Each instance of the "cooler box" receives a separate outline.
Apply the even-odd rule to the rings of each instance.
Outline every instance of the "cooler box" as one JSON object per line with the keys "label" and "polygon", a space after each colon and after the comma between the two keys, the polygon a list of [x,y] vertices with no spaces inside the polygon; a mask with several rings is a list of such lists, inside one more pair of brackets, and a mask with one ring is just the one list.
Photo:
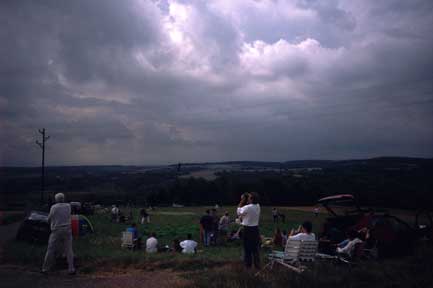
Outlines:
{"label": "cooler box", "polygon": [[82,215],[71,215],[71,224],[72,232],[73,236],[77,237],[82,236],[88,233],[92,233],[94,231],[91,223],[88,218]]}

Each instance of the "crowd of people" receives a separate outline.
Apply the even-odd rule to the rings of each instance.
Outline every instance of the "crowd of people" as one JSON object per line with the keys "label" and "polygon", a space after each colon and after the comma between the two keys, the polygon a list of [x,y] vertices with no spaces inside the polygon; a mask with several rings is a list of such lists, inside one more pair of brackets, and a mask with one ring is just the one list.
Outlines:
{"label": "crowd of people", "polygon": [[[196,253],[196,249],[198,245],[198,243],[192,239],[192,234],[188,233],[183,241],[181,241],[177,238],[173,239],[171,246],[166,245],[164,246],[159,243],[156,232],[151,232],[148,237],[145,241],[145,249],[146,253],[169,252],[176,252],[188,254],[192,254]],[[140,235],[137,228],[137,225],[134,221],[125,231],[132,234],[133,248],[136,249],[141,249],[142,247],[143,235]]]}
{"label": "crowd of people", "polygon": [[[232,220],[227,210],[219,217],[218,212],[219,208],[207,209],[199,221],[200,229],[200,241],[204,247],[219,245],[232,241],[242,242],[245,267],[260,269],[260,248],[263,244],[264,239],[259,230],[259,223],[261,210],[257,193],[246,193],[242,195],[236,211],[236,218]],[[51,232],[48,243],[48,247],[42,269],[42,273],[47,273],[52,265],[56,249],[60,246],[67,258],[69,274],[75,274],[73,259],[71,224],[71,205],[65,202],[65,197],[61,192],[55,195],[56,204],[52,206],[48,217],[51,228]],[[200,243],[194,240],[191,233],[186,234],[183,240],[177,238],[173,239],[171,245],[161,245],[155,232],[148,232],[145,240],[145,233],[140,235],[131,207],[126,208],[126,215],[122,213],[117,205],[112,205],[111,213],[111,223],[130,223],[125,232],[131,233],[134,248],[141,249],[144,244],[146,253],[155,253],[163,251],[171,251],[176,253],[195,254]],[[276,227],[271,243],[274,248],[284,248],[288,240],[313,241],[317,239],[313,231],[312,222],[306,221],[289,232]],[[356,246],[368,240],[369,236],[368,228],[359,230],[350,230],[347,234],[347,239],[335,246],[334,252],[351,256],[354,252]],[[145,208],[140,208],[138,222],[145,226],[151,222],[150,215]],[[274,224],[278,225],[279,220],[285,222],[285,216],[274,207],[271,212]],[[229,231],[233,223],[239,224],[237,229]]]}

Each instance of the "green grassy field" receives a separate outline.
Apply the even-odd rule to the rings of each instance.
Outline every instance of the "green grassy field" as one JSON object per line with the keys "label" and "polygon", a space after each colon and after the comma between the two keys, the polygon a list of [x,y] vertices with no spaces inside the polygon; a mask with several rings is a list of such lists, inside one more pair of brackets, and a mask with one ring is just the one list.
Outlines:
{"label": "green grassy field", "polygon": [[[226,261],[239,261],[241,254],[240,243],[228,243],[213,247],[203,247],[200,242],[197,254],[192,256],[168,253],[160,253],[148,255],[143,250],[133,251],[120,248],[120,235],[129,225],[122,223],[111,223],[109,214],[89,216],[96,232],[74,240],[74,252],[81,266],[90,271],[104,263],[110,263],[110,265],[142,265],[149,261],[158,262],[193,259],[203,261],[207,263]],[[156,233],[160,246],[171,245],[173,239],[177,238],[181,240],[186,238],[187,233],[191,233],[194,239],[199,242],[199,219],[209,207],[194,207],[174,208],[159,208],[150,212],[152,223],[143,225],[138,224],[138,229],[144,240],[152,232]],[[299,211],[290,211],[280,207],[279,211],[286,213],[286,222],[276,225],[272,224],[271,207],[263,207],[261,215],[260,232],[267,237],[271,237],[276,226],[283,230],[294,228],[307,219],[312,221],[316,231],[323,219],[323,215],[316,217],[311,213]],[[5,261],[22,264],[40,266],[45,252],[46,246],[35,245],[19,242],[14,242],[9,244],[5,254]],[[234,220],[236,207],[224,207],[219,209],[219,214],[229,211],[232,220]],[[138,208],[133,210],[134,219],[139,223]],[[233,223],[230,228],[236,229],[240,226]]]}
{"label": "green grassy field", "polygon": [[[328,262],[317,262],[304,274],[298,275],[278,267],[271,273],[265,273],[260,277],[255,277],[243,268],[241,260],[241,243],[230,243],[213,247],[204,247],[200,244],[196,255],[186,255],[164,252],[153,254],[146,254],[144,250],[132,251],[120,248],[120,235],[129,225],[121,223],[111,223],[109,214],[89,216],[96,232],[74,240],[74,252],[77,258],[77,265],[81,273],[92,273],[100,271],[111,271],[130,268],[147,270],[168,269],[180,272],[197,287],[282,287],[286,286],[297,287],[432,287],[433,281],[433,248],[427,244],[420,245],[411,255],[404,258],[364,262],[354,267],[341,266]],[[184,239],[187,233],[191,233],[194,239],[199,241],[199,219],[208,207],[195,207],[173,208],[166,207],[151,211],[151,224],[137,225],[144,240],[152,232],[156,232],[160,245],[170,245],[174,238]],[[41,266],[46,249],[46,245],[39,246],[20,242],[10,242],[4,251],[3,262],[28,266],[31,270],[38,270]],[[277,224],[283,230],[290,230],[306,220],[311,220],[316,234],[327,214],[320,214],[317,218],[311,212],[290,210],[282,207],[278,210],[286,215],[286,222]],[[262,207],[260,230],[264,236],[271,237],[277,225],[272,224],[271,207]],[[219,209],[219,215],[227,211],[234,220],[235,207],[224,207]],[[270,250],[262,249],[262,258],[265,262],[265,254]],[[138,207],[133,213],[138,223]],[[233,229],[239,227],[233,224]]]}

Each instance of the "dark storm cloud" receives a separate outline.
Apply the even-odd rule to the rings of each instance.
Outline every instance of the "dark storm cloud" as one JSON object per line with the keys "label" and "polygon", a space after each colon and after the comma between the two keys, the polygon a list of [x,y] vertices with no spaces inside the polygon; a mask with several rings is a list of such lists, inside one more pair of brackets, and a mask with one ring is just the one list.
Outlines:
{"label": "dark storm cloud", "polygon": [[180,161],[263,160],[279,161],[306,158],[342,158],[399,155],[432,157],[433,150],[433,39],[431,35],[433,4],[429,0],[405,1],[228,1],[52,1],[36,2],[2,1],[0,5],[0,97],[1,148],[0,165],[36,165],[39,161],[39,149],[34,143],[38,128],[45,127],[50,135],[48,164],[129,164],[168,163]]}

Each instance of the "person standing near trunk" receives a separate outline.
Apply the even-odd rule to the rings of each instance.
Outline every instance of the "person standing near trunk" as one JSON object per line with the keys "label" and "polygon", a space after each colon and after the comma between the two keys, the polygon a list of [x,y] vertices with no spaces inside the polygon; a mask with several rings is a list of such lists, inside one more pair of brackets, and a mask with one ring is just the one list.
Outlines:
{"label": "person standing near trunk", "polygon": [[253,262],[256,269],[260,269],[260,258],[259,253],[260,239],[259,226],[260,210],[260,206],[258,203],[258,197],[257,193],[252,192],[241,195],[241,199],[237,209],[237,213],[241,220],[241,224],[243,228],[244,263],[246,267],[251,269]]}
{"label": "person standing near trunk", "polygon": [[65,253],[68,265],[68,271],[71,275],[75,274],[74,262],[74,257],[72,247],[71,213],[71,207],[69,203],[65,203],[65,197],[63,193],[57,193],[55,196],[55,200],[56,204],[52,205],[48,217],[48,221],[51,227],[51,232],[49,237],[47,250],[41,273],[47,274],[50,269],[55,258],[56,249]]}

